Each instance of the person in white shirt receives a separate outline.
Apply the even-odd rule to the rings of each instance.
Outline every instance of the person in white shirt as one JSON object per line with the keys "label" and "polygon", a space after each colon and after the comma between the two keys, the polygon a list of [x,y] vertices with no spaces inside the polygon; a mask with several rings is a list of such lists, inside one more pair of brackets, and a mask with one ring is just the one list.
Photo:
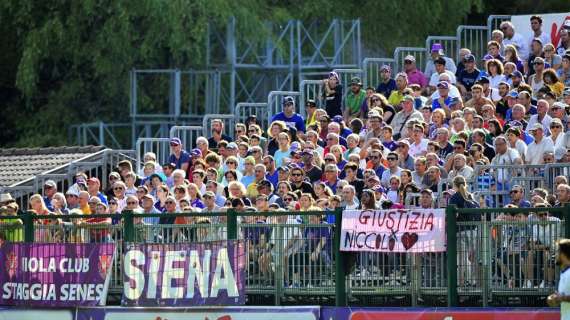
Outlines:
{"label": "person in white shirt", "polygon": [[510,44],[514,46],[517,50],[521,59],[525,60],[528,58],[529,50],[528,44],[521,34],[515,32],[515,29],[513,25],[510,21],[505,21],[501,23],[500,28],[504,35],[504,40],[503,38],[502,46],[504,47]]}
{"label": "person in white shirt", "polygon": [[558,286],[558,290],[547,298],[547,302],[549,306],[554,307],[560,306],[561,320],[570,320],[570,244],[570,239],[562,239],[558,241],[558,248],[556,258],[556,263],[560,266],[561,272]]}
{"label": "person in white shirt", "polygon": [[528,122],[527,127],[527,132],[530,133],[530,129],[534,127],[536,123],[542,124],[543,130],[547,135],[550,133],[550,124],[553,118],[548,114],[549,108],[549,102],[543,99],[540,99],[537,103],[537,114],[531,116]]}
{"label": "person in white shirt", "polygon": [[434,90],[440,80],[439,79],[440,75],[444,73],[449,75],[450,83],[455,85],[456,83],[456,78],[454,74],[454,73],[447,69],[446,64],[446,60],[442,57],[440,57],[435,60],[434,59],[435,71],[430,77],[429,84],[429,85],[433,91]]}
{"label": "person in white shirt", "polygon": [[412,139],[409,150],[409,155],[415,158],[419,156],[424,156],[427,152],[427,148],[429,139],[424,138],[424,130],[422,125],[418,124],[414,124],[413,128]]}
{"label": "person in white shirt", "polygon": [[359,208],[360,204],[359,200],[356,197],[356,192],[354,186],[350,185],[348,185],[342,188],[342,200],[341,207],[344,207],[345,210],[355,210]]}
{"label": "person in white shirt", "polygon": [[526,164],[544,164],[543,157],[544,153],[548,151],[554,153],[554,144],[551,138],[544,136],[544,130],[542,124],[536,122],[533,127],[530,128],[530,133],[534,136],[534,141],[530,144],[528,146],[525,157]]}
{"label": "person in white shirt", "polygon": [[528,37],[527,41],[529,48],[534,38],[539,38],[542,42],[544,44],[551,43],[551,39],[549,34],[543,31],[542,30],[543,22],[542,17],[537,15],[534,15],[530,17],[530,26],[532,30],[532,34]]}

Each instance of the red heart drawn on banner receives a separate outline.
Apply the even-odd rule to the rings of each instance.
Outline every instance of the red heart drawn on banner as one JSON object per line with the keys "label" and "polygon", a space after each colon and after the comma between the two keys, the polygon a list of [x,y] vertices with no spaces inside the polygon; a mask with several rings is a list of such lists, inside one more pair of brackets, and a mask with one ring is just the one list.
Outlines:
{"label": "red heart drawn on banner", "polygon": [[557,24],[558,23],[552,23],[551,30],[551,41],[555,48],[559,45],[559,41],[560,41],[562,27],[565,23],[566,21],[570,20],[570,16],[567,16],[561,24],[559,28]]}
{"label": "red heart drawn on banner", "polygon": [[418,236],[416,233],[412,233],[406,232],[402,235],[401,240],[401,241],[405,249],[408,250],[418,241]]}

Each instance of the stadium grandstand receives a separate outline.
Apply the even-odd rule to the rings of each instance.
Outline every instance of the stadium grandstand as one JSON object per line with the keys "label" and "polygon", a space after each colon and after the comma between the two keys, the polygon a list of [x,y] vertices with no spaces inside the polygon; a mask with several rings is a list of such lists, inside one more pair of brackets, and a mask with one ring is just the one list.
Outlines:
{"label": "stadium grandstand", "polygon": [[[226,48],[222,61],[209,61],[209,70],[133,70],[129,80],[131,90],[130,123],[94,123],[73,125],[68,132],[72,147],[0,150],[0,243],[85,244],[115,244],[116,255],[109,270],[107,305],[120,304],[137,280],[124,271],[137,265],[130,254],[133,245],[150,244],[186,245],[234,240],[242,244],[245,305],[395,306],[426,307],[546,307],[548,296],[557,290],[561,271],[556,244],[559,239],[570,238],[570,45],[570,20],[559,22],[558,38],[552,38],[545,17],[489,16],[487,26],[458,26],[456,36],[428,36],[424,47],[398,47],[390,57],[362,57],[359,20],[334,20],[320,32],[296,20],[277,30],[262,52],[235,47],[235,20],[222,31],[209,28],[209,51]],[[439,230],[439,235],[429,233],[430,240],[422,240],[422,232],[401,234],[390,226],[391,234],[374,233],[374,244],[345,235],[349,222],[363,221],[363,212],[378,212],[368,218],[381,228],[386,211],[418,221],[417,229]],[[143,97],[152,77],[168,78],[168,98],[160,102],[165,111],[149,110]],[[424,219],[423,212],[441,212],[441,224],[435,223]],[[359,219],[347,219],[352,212],[359,212]]]}

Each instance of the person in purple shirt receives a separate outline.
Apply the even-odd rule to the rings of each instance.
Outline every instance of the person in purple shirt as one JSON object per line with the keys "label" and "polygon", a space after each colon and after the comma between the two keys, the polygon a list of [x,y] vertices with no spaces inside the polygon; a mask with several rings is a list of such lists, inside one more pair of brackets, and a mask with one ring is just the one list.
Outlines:
{"label": "person in purple shirt", "polygon": [[422,89],[426,87],[428,83],[427,84],[427,79],[421,71],[417,69],[416,65],[416,61],[415,56],[409,55],[404,58],[404,68],[406,73],[408,77],[408,85],[415,84],[419,85]]}
{"label": "person in purple shirt", "polygon": [[295,112],[295,99],[291,96],[284,97],[282,102],[283,110],[282,112],[278,113],[272,117],[271,122],[272,123],[276,121],[282,121],[286,123],[288,127],[296,129],[297,132],[306,132],[305,126],[305,122],[303,118],[299,114]]}
{"label": "person in purple shirt", "polygon": [[170,144],[171,154],[169,158],[168,163],[173,163],[176,165],[176,169],[181,169],[185,171],[187,170],[189,165],[190,155],[187,151],[183,150],[181,140],[178,138],[170,138]]}
{"label": "person in purple shirt", "polygon": [[383,65],[380,69],[380,78],[381,82],[380,83],[377,87],[376,89],[376,93],[379,93],[383,95],[387,98],[389,97],[392,91],[397,90],[396,86],[396,82],[395,80],[391,78],[391,69],[389,65]]}

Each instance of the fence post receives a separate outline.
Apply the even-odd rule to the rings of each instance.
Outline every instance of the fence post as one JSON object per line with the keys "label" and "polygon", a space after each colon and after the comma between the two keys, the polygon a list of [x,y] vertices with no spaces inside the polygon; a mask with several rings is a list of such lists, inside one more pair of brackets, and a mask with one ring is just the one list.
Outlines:
{"label": "fence post", "polygon": [[134,223],[133,212],[131,210],[123,212],[124,220],[123,226],[124,228],[124,238],[125,242],[134,242],[135,237],[134,232]]}
{"label": "fence post", "polygon": [[346,281],[346,269],[347,265],[346,260],[346,253],[342,253],[340,250],[341,245],[340,241],[341,235],[342,213],[342,208],[336,208],[334,212],[335,218],[335,233],[334,237],[335,259],[335,296],[336,306],[342,307],[347,306]]}
{"label": "fence post", "polygon": [[446,226],[447,248],[447,258],[448,280],[448,307],[454,307],[458,306],[457,277],[457,224],[456,214],[457,210],[454,204],[446,207]]}
{"label": "fence post", "polygon": [[27,212],[21,216],[24,226],[24,242],[28,243],[32,243],[34,242],[35,232],[34,219],[32,218],[36,215],[30,212]]}
{"label": "fence post", "polygon": [[564,206],[564,213],[562,214],[562,218],[564,218],[564,238],[569,239],[570,239],[570,203],[565,203]]}
{"label": "fence post", "polygon": [[234,209],[229,209],[227,212],[227,240],[237,240],[237,215]]}

